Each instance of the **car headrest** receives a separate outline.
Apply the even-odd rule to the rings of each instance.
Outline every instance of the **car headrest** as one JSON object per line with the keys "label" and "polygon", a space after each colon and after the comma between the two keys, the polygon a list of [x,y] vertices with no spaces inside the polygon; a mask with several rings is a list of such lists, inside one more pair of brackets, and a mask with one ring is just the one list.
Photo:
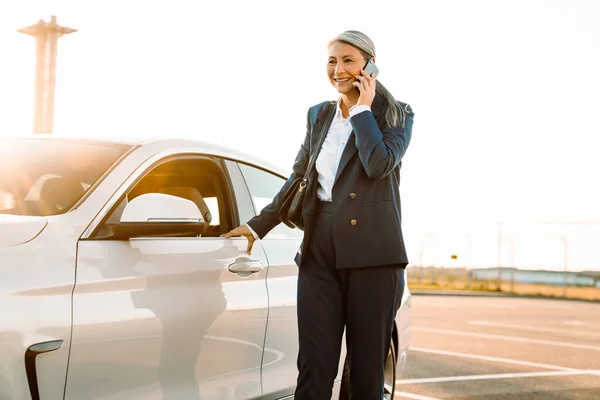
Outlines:
{"label": "car headrest", "polygon": [[72,207],[83,195],[85,191],[80,181],[60,177],[58,178],[50,178],[45,181],[40,190],[39,205],[40,209],[47,211],[51,214],[54,214],[66,211]]}
{"label": "car headrest", "polygon": [[205,234],[209,227],[212,220],[212,216],[208,207],[202,196],[197,189],[193,187],[181,186],[171,186],[167,187],[163,187],[159,189],[159,193],[167,194],[187,199],[193,201],[198,207],[201,212],[203,217],[205,221],[205,225],[202,234]]}

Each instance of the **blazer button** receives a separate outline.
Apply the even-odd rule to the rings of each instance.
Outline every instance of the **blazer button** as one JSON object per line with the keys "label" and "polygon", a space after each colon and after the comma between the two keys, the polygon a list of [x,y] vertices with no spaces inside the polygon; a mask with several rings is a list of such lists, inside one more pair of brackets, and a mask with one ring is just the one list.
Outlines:
{"label": "blazer button", "polygon": [[353,226],[357,225],[357,220],[353,219],[350,221],[351,226],[352,225]]}
{"label": "blazer button", "polygon": [[355,199],[357,197],[356,193],[352,193],[348,196],[352,199]]}

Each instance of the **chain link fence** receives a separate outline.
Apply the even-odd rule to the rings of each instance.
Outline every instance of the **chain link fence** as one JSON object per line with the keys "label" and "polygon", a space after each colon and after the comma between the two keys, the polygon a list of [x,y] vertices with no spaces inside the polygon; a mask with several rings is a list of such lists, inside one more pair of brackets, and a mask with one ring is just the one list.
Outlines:
{"label": "chain link fence", "polygon": [[404,225],[411,261],[407,271],[411,287],[425,289],[486,290],[561,297],[570,297],[600,300],[600,222],[501,222],[497,223],[439,223]]}

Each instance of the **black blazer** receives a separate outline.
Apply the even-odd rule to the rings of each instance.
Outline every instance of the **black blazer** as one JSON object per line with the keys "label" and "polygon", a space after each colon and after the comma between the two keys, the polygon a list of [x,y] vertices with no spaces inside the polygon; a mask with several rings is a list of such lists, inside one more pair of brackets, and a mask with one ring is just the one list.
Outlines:
{"label": "black blazer", "polygon": [[[377,93],[371,108],[372,112],[362,112],[351,118],[353,130],[343,152],[332,192],[333,202],[338,205],[333,216],[334,224],[333,231],[336,254],[336,268],[351,268],[400,264],[405,266],[408,262],[401,226],[401,208],[399,191],[401,160],[410,142],[414,115],[409,105],[401,103],[406,112],[405,126],[392,128],[385,123],[386,101]],[[292,174],[270,204],[248,223],[261,239],[279,223],[278,212],[284,193],[296,178],[303,177],[309,161],[309,149],[315,150],[323,124],[329,126],[333,117],[327,118],[329,107],[336,107],[335,102],[324,102],[310,108],[307,117],[307,134],[295,160]],[[309,251],[317,202],[318,176],[313,166],[303,205],[304,240],[295,258],[297,265],[301,267],[303,256]]]}

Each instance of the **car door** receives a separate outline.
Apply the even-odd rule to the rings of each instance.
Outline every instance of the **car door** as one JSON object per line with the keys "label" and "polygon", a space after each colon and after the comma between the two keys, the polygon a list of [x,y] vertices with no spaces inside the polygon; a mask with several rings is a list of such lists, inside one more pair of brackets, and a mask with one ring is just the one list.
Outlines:
{"label": "car door", "polygon": [[[73,295],[73,331],[65,399],[196,399],[209,400],[256,399],[261,397],[261,367],[268,309],[266,285],[267,259],[260,246],[256,246],[250,257],[246,251],[247,241],[241,238],[226,239],[219,236],[238,224],[240,212],[229,177],[221,160],[198,156],[179,156],[167,152],[152,158],[134,172],[103,211],[106,215],[88,237],[83,236],[78,245],[76,286]],[[118,223],[120,213],[131,198],[146,193],[167,193],[175,187],[177,193],[197,192],[209,208],[213,218],[209,230],[200,237],[144,237],[126,240],[112,240],[107,233],[111,224]],[[229,267],[246,263],[266,267],[248,276],[231,272]],[[248,205],[240,204],[241,209],[247,209]]]}
{"label": "car door", "polygon": [[[301,243],[303,236],[303,232],[297,229],[292,229],[283,224],[279,224],[259,242],[263,248],[269,260],[269,270],[267,278],[270,311],[265,343],[265,351],[262,370],[263,394],[265,400],[278,399],[293,394],[295,389],[298,371],[296,362],[298,350],[297,316],[296,312],[298,268],[294,261],[294,257]],[[238,165],[248,187],[254,207],[255,214],[259,214],[263,207],[269,204],[285,182],[283,178],[269,171],[240,162]]]}

